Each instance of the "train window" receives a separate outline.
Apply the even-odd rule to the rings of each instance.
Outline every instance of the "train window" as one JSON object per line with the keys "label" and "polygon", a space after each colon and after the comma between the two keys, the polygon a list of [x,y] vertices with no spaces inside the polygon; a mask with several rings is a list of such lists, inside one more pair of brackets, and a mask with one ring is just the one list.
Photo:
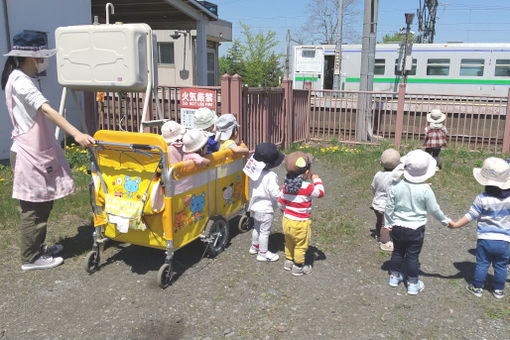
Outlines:
{"label": "train window", "polygon": [[302,50],[302,57],[305,58],[314,58],[315,56],[315,50]]}
{"label": "train window", "polygon": [[427,75],[445,76],[449,76],[450,59],[428,59],[427,68]]}
{"label": "train window", "polygon": [[496,60],[495,71],[495,76],[502,76],[506,77],[510,76],[510,60],[506,59],[498,59]]}
{"label": "train window", "polygon": [[[402,63],[402,59],[396,59],[395,62],[395,75],[401,75],[401,68],[403,67]],[[412,67],[411,69],[407,71],[407,75],[416,75],[417,65],[417,60],[418,59],[414,58],[412,60]]]}
{"label": "train window", "polygon": [[385,59],[375,59],[374,66],[374,75],[384,75],[385,71]]}
{"label": "train window", "polygon": [[460,76],[483,76],[484,64],[484,59],[461,59],[460,74]]}

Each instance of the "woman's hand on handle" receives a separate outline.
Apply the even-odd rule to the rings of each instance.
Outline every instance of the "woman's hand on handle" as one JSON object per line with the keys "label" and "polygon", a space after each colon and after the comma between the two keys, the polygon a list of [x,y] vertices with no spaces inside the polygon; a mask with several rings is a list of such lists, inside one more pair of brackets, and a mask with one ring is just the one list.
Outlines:
{"label": "woman's hand on handle", "polygon": [[91,136],[87,134],[83,133],[80,133],[80,134],[74,137],[75,141],[83,147],[88,147],[94,144],[95,144],[95,139]]}

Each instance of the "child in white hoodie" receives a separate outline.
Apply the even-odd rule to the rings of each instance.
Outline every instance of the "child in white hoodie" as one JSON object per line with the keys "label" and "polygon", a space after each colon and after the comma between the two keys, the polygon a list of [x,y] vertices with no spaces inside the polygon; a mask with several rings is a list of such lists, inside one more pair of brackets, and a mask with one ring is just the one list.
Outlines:
{"label": "child in white hoodie", "polygon": [[269,169],[276,167],[281,164],[285,156],[281,153],[273,143],[262,143],[256,146],[255,152],[245,166],[244,171],[250,178],[251,197],[249,205],[249,210],[254,221],[254,227],[252,235],[252,243],[248,253],[253,255],[257,254],[257,261],[264,262],[274,262],[279,259],[279,255],[268,251],[268,241],[274,215],[274,211],[277,206],[277,201],[281,193],[281,187],[278,183],[278,179],[277,174]]}

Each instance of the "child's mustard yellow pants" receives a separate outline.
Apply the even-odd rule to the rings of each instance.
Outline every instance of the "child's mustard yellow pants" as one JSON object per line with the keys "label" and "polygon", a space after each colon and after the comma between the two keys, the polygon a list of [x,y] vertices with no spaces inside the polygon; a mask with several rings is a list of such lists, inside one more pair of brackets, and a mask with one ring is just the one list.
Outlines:
{"label": "child's mustard yellow pants", "polygon": [[310,235],[310,228],[311,220],[301,221],[297,221],[289,219],[284,216],[282,221],[283,229],[285,236],[285,255],[287,259],[292,260],[297,264],[303,264],[305,260],[305,254],[308,248],[309,239]]}

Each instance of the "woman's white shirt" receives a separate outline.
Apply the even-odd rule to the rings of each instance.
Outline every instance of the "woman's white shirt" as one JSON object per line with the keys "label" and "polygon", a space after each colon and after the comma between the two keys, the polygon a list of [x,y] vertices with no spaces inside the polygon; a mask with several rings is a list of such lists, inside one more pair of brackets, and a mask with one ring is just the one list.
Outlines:
{"label": "woman's white shirt", "polygon": [[[23,133],[29,130],[33,125],[38,110],[44,103],[48,101],[38,89],[31,78],[20,70],[16,68],[10,75],[10,77],[17,77],[12,86],[13,112],[14,119],[15,119],[18,126],[19,133]],[[14,141],[11,148],[11,151],[16,152],[16,142]]]}

